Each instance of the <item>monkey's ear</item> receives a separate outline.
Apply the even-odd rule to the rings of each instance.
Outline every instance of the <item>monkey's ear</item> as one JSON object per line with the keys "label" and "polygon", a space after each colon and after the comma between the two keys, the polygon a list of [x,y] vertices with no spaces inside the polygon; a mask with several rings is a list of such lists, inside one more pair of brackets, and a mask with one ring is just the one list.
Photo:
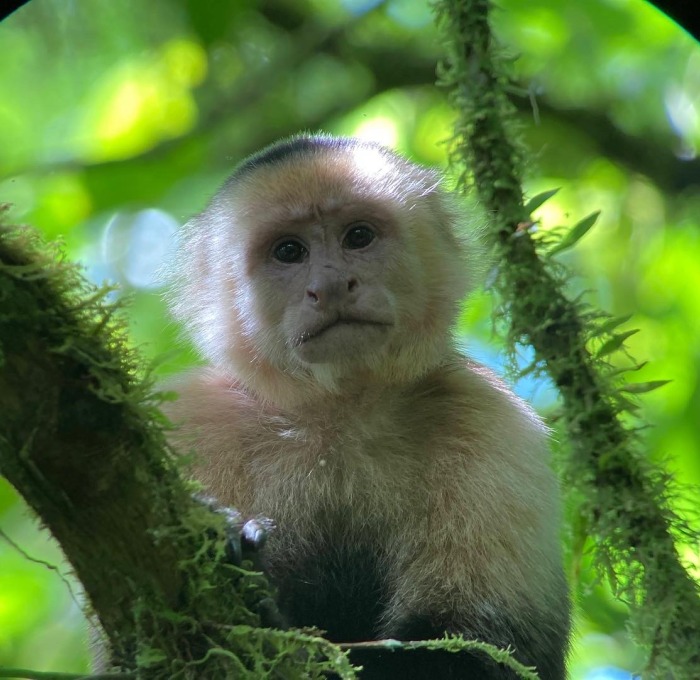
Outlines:
{"label": "monkey's ear", "polygon": [[173,317],[182,322],[186,322],[194,313],[189,309],[194,299],[199,300],[204,293],[203,284],[211,267],[208,250],[203,242],[199,222],[203,216],[198,215],[183,226],[179,231],[173,246],[169,264],[161,270],[161,280],[165,286],[164,296]]}
{"label": "monkey's ear", "polygon": [[474,200],[456,193],[438,190],[431,193],[427,198],[431,213],[435,216],[440,234],[448,247],[447,253],[453,253],[459,258],[462,276],[465,277],[464,294],[469,294],[482,283],[490,266],[491,256],[486,244],[486,228],[488,224],[487,217]]}

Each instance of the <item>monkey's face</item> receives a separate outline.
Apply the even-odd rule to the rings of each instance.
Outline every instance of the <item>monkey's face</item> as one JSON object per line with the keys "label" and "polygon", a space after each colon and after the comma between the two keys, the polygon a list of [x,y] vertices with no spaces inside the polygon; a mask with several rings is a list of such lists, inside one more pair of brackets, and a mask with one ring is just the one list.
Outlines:
{"label": "monkey's face", "polygon": [[381,214],[369,205],[360,203],[327,210],[316,204],[308,214],[277,229],[266,229],[266,238],[253,248],[249,272],[253,286],[259,331],[274,328],[277,334],[277,354],[290,355],[304,363],[346,365],[366,364],[382,353],[396,328],[398,320],[396,275],[401,268],[400,243],[390,217]]}
{"label": "monkey's face", "polygon": [[454,232],[454,215],[438,187],[436,174],[381,149],[358,142],[356,146],[287,158],[254,167],[224,186],[204,213],[191,223],[183,250],[180,294],[174,312],[192,324],[198,344],[213,363],[228,367],[245,383],[299,376],[319,376],[327,367],[335,378],[376,373],[383,379],[406,379],[423,372],[443,358],[449,342],[449,330],[465,288],[466,272],[461,245]]}
{"label": "monkey's face", "polygon": [[[329,365],[342,372],[367,368],[393,362],[392,352],[413,326],[420,326],[428,299],[424,258],[434,246],[420,243],[419,231],[429,226],[415,222],[430,219],[417,204],[396,191],[397,170],[382,156],[373,157],[348,155],[297,160],[292,167],[274,166],[260,169],[234,193],[245,244],[242,279],[248,305],[255,313],[246,315],[244,332],[257,349],[282,370],[293,371],[300,366]],[[432,234],[432,241],[441,239],[439,234]]]}

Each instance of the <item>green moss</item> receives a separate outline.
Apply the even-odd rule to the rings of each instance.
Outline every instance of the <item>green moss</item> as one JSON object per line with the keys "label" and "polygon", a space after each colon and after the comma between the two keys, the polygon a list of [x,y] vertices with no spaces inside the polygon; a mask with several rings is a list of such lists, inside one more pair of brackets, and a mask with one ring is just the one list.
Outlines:
{"label": "green moss", "polygon": [[[630,425],[635,406],[608,362],[611,354],[623,350],[627,334],[614,332],[620,321],[589,308],[580,300],[570,300],[564,293],[568,274],[551,256],[571,246],[595,224],[595,212],[557,239],[535,241],[530,233],[532,204],[524,206],[521,182],[527,156],[521,144],[508,96],[508,65],[494,45],[488,22],[491,3],[486,0],[445,0],[434,5],[449,49],[441,71],[441,84],[447,88],[458,117],[453,144],[452,163],[458,168],[462,190],[476,191],[481,204],[492,217],[489,238],[498,264],[493,281],[511,348],[522,342],[533,346],[537,358],[530,370],[546,370],[560,391],[571,450],[563,470],[563,487],[581,502],[579,530],[592,537],[600,567],[609,577],[618,596],[631,605],[631,630],[638,643],[648,651],[648,677],[700,678],[700,595],[697,583],[684,571],[675,547],[675,539],[681,535],[699,540],[671,510],[669,478],[648,462],[635,433],[641,424]],[[539,197],[541,203],[555,192]]]}
{"label": "green moss", "polygon": [[226,557],[227,528],[222,517],[192,499],[191,484],[180,479],[181,466],[166,442],[167,421],[157,409],[164,396],[155,391],[148,370],[127,343],[119,304],[107,302],[108,289],[97,290],[83,279],[78,269],[64,262],[59,248],[44,245],[32,230],[0,228],[0,471],[17,488],[59,542],[80,579],[107,636],[117,665],[139,678],[157,679],[190,678],[321,678],[327,670],[345,678],[355,677],[346,656],[332,643],[302,631],[279,631],[260,628],[259,610],[273,597],[264,575],[231,565]]}

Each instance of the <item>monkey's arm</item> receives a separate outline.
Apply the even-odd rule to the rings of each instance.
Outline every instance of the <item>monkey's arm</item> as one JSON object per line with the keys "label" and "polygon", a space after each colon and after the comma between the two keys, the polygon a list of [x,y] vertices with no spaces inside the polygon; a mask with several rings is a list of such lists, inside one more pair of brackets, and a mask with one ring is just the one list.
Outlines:
{"label": "monkey's arm", "polygon": [[[407,640],[442,638],[445,632],[511,649],[519,663],[536,667],[542,680],[564,680],[569,626],[569,593],[561,565],[557,482],[548,464],[546,431],[535,414],[484,369],[472,364],[464,371],[453,372],[445,378],[445,398],[433,391],[436,412],[449,419],[450,427],[437,420],[435,439],[425,448],[431,452],[425,480],[427,501],[415,503],[411,518],[399,527],[399,535],[393,539],[395,562],[388,581],[392,595],[382,615],[380,637]],[[518,677],[515,672],[479,653],[459,653],[413,650],[399,653],[383,652],[378,674],[373,676],[368,657],[366,678],[470,678],[504,680]]]}
{"label": "monkey's arm", "polygon": [[[489,643],[501,649],[509,649],[519,663],[536,668],[541,680],[563,680],[566,676],[566,660],[568,632],[568,604],[563,586],[561,592],[553,594],[551,608],[547,609],[534,602],[524,608],[522,602],[517,605],[507,602],[492,606],[483,603],[481,613],[474,608],[471,612],[437,611],[427,614],[408,614],[392,626],[386,637],[402,640],[418,640],[441,639],[446,633],[460,635],[466,639]],[[505,665],[494,661],[485,652],[453,652],[424,649],[411,649],[353,648],[350,655],[353,664],[363,666],[361,680],[421,680],[471,678],[478,680],[517,680],[520,676]]]}

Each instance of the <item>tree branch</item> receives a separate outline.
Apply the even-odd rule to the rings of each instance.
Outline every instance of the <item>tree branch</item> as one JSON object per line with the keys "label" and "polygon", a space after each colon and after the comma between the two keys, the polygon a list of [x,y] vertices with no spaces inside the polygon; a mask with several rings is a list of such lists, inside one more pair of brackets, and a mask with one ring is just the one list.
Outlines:
{"label": "tree branch", "polygon": [[273,667],[285,678],[320,677],[324,670],[334,670],[344,677],[353,676],[345,656],[329,642],[294,632],[260,630],[257,608],[269,600],[265,578],[230,564],[225,558],[226,527],[223,518],[191,499],[191,490],[183,480],[163,435],[164,420],[156,408],[158,400],[148,380],[141,380],[138,362],[126,345],[115,307],[104,303],[105,291],[95,291],[71,268],[40,246],[33,232],[0,228],[0,472],[16,487],[58,541],[73,566],[108,637],[117,666],[146,678],[261,678]]}
{"label": "tree branch", "polygon": [[[472,180],[481,202],[493,217],[489,235],[499,261],[496,285],[510,320],[510,343],[527,342],[534,347],[538,363],[546,368],[560,392],[572,449],[565,476],[566,487],[580,491],[583,523],[597,549],[598,564],[606,565],[616,591],[632,605],[631,627],[638,642],[649,651],[650,677],[700,678],[700,602],[698,586],[681,565],[674,542],[679,532],[687,529],[669,508],[667,480],[661,472],[651,467],[639,451],[634,432],[626,427],[620,414],[630,406],[615,386],[606,359],[610,351],[622,346],[626,333],[614,334],[617,321],[590,312],[579,302],[569,300],[563,292],[565,282],[551,261],[541,256],[528,230],[530,210],[524,205],[521,180],[526,154],[515,140],[512,108],[505,94],[506,81],[492,44],[488,19],[491,3],[487,0],[445,0],[438,5],[450,51],[442,75],[459,116],[454,144],[454,161],[463,168],[462,181],[464,189]],[[596,356],[589,349],[595,342],[600,347]],[[593,324],[593,319],[607,318],[607,324]],[[576,226],[569,236],[569,243],[575,242]],[[594,218],[579,224],[589,229]]]}

